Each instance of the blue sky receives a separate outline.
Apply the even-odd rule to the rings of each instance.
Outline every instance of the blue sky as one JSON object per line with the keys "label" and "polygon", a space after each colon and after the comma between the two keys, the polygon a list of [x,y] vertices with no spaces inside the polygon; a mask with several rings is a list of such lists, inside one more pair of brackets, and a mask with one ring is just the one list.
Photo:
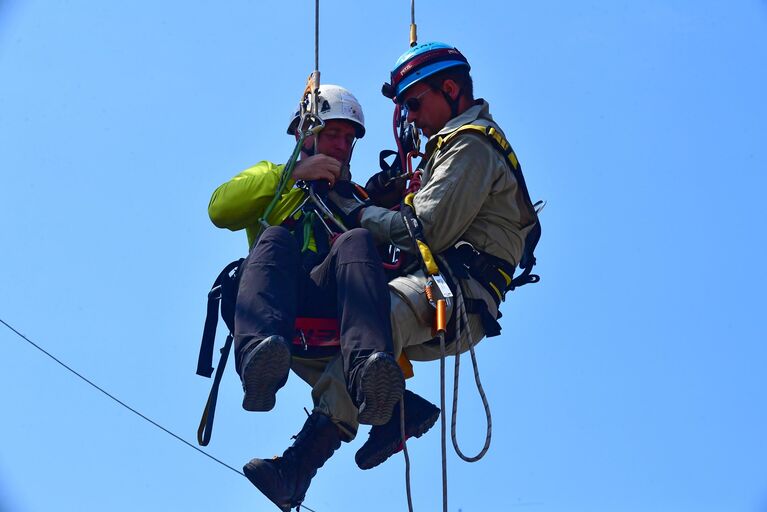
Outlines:
{"label": "blue sky", "polygon": [[[474,2],[418,0],[416,10],[420,41],[441,40],[457,45],[472,62],[476,94],[487,99],[520,158],[532,196],[547,200],[538,255],[542,283],[516,291],[504,306],[503,336],[481,342],[476,353],[493,413],[493,444],[487,457],[474,465],[449,456],[450,511],[527,510],[536,512],[767,511],[767,424],[764,327],[767,137],[767,1]],[[222,265],[246,252],[245,235],[216,229],[207,218],[206,205],[215,187],[257,160],[285,161],[293,147],[284,127],[314,65],[313,2],[56,2],[0,0],[0,317],[100,385],[191,442],[210,383],[194,374],[207,290]],[[2,416],[0,423],[0,508],[3,512],[163,510],[273,510],[249,483],[105,399],[0,325]],[[357,95],[365,110],[369,134],[357,145],[351,170],[362,183],[377,169],[378,150],[391,147],[391,105],[378,91],[408,41],[409,3],[321,0],[321,81],[345,85]],[[282,452],[302,424],[310,399],[308,387],[293,375],[269,415],[243,412],[238,380],[232,371],[224,379],[210,452],[233,466]],[[352,458],[368,433],[363,429],[356,441],[343,447],[316,476],[305,503],[317,512],[406,510],[402,457],[370,471],[359,471]],[[439,429],[410,445],[415,510],[440,510]],[[484,416],[464,358],[458,434],[465,452],[478,452],[484,439]],[[418,365],[410,387],[435,402],[439,401],[437,362]]]}

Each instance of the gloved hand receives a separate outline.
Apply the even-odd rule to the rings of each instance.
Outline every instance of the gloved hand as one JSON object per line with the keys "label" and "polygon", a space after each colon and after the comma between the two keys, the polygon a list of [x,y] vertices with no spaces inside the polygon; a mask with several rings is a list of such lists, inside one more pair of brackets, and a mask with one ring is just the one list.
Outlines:
{"label": "gloved hand", "polygon": [[335,185],[328,193],[329,205],[342,219],[347,228],[359,227],[359,215],[361,210],[370,204],[356,196],[354,186],[350,181],[338,181]]}
{"label": "gloved hand", "polygon": [[400,175],[398,179],[391,180],[391,170],[384,170],[375,174],[370,178],[365,186],[365,190],[376,205],[386,208],[390,208],[399,204],[403,199],[406,181],[406,176]]}

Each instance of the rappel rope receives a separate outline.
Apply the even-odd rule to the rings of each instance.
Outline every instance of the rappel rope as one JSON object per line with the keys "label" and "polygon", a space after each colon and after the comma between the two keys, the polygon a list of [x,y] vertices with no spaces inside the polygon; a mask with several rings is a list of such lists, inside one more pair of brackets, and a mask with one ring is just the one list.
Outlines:
{"label": "rappel rope", "polygon": [[446,356],[445,335],[444,331],[439,333],[440,347],[440,405],[442,412],[440,417],[441,423],[441,460],[442,490],[443,512],[448,512],[447,469],[446,434],[446,423],[445,408],[446,404],[445,389],[445,362]]}
{"label": "rappel rope", "polygon": [[[479,371],[472,335],[461,287],[457,283],[456,290],[455,313],[460,315],[456,322],[456,344],[452,411],[451,418],[451,440],[457,455],[466,462],[475,462],[484,457],[490,447],[492,435],[492,418],[488,400],[480,380]],[[457,420],[460,360],[461,322],[466,328],[466,339],[472,361],[475,383],[484,407],[486,418],[486,436],[484,446],[476,456],[466,456],[459,447],[457,439]],[[453,282],[458,283],[445,259],[439,256],[440,262],[447,272]],[[444,389],[445,384],[443,380],[440,386]]]}
{"label": "rappel rope", "polygon": [[[299,103],[298,112],[299,118],[296,130],[298,137],[296,144],[281,174],[275,194],[259,220],[260,231],[256,237],[256,241],[266,228],[270,227],[268,219],[276,205],[282,197],[288,182],[298,161],[304,143],[307,137],[318,134],[325,125],[319,115],[318,99],[320,84],[319,57],[319,0],[315,0],[315,27],[314,70],[310,75]],[[315,137],[314,143],[316,154],[317,138]]]}
{"label": "rappel rope", "polygon": [[[413,512],[411,484],[410,479],[410,461],[406,443],[405,418],[404,398],[402,398],[400,404],[400,425],[403,450],[403,454],[405,461],[405,472],[406,494],[409,512]],[[400,124],[400,109],[395,107],[393,123],[393,128],[398,151],[397,156],[404,165],[406,156],[403,150],[401,140],[397,133],[397,128]],[[411,0],[410,47],[414,46],[417,40],[415,20],[415,0]]]}
{"label": "rappel rope", "polygon": [[404,396],[400,401],[399,407],[400,411],[400,429],[403,449],[403,453],[405,460],[405,474],[406,492],[409,512],[413,512],[412,498],[410,478],[410,462],[409,455],[406,443],[405,426],[405,417]]}

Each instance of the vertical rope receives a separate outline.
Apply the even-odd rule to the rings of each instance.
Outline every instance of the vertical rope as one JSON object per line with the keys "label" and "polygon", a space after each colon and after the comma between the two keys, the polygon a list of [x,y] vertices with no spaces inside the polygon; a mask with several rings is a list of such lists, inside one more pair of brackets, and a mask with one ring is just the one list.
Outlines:
{"label": "vertical rope", "polygon": [[[319,94],[320,82],[319,59],[319,0],[315,0],[315,63],[314,70],[311,76],[312,85],[311,98],[312,114],[317,117],[319,113]],[[314,136],[314,154],[317,154],[318,146],[318,137]]]}
{"label": "vertical rope", "polygon": [[[492,418],[488,400],[480,380],[477,358],[475,352],[472,334],[461,287],[444,258],[439,257],[441,268],[446,269],[452,281],[456,283],[454,315],[459,315],[455,322],[456,328],[455,355],[454,380],[451,427],[451,440],[457,455],[466,462],[475,462],[484,457],[490,447],[492,435]],[[462,337],[461,325],[465,326],[468,345],[472,361],[475,383],[483,405],[486,417],[486,436],[484,446],[476,456],[466,456],[459,447],[457,439],[457,423],[458,401],[460,358],[460,353]]]}
{"label": "vertical rope", "polygon": [[405,419],[405,415],[404,396],[400,401],[399,407],[400,411],[400,428],[403,451],[405,462],[405,472],[406,490],[408,506],[408,511],[413,512],[412,497],[410,478],[410,460],[406,442]]}
{"label": "vertical rope", "polygon": [[446,356],[445,339],[445,332],[439,333],[440,345],[440,380],[441,384],[440,388],[440,402],[442,410],[441,419],[441,444],[442,466],[442,478],[443,512],[448,512],[447,481],[447,464],[446,441],[446,420],[445,375],[445,360]]}
{"label": "vertical rope", "polygon": [[417,27],[415,21],[415,0],[411,0],[411,14],[410,37],[410,46],[412,47],[416,46],[417,42]]}

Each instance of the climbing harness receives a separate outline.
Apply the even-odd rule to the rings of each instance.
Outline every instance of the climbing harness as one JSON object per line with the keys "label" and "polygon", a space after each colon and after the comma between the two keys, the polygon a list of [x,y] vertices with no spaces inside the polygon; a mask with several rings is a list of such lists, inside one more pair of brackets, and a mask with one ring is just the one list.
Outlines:
{"label": "climbing harness", "polygon": [[[529,192],[517,158],[510,144],[496,128],[489,126],[467,124],[438,139],[436,145],[436,150],[440,150],[458,135],[464,133],[477,133],[483,135],[505,158],[520,189],[529,212],[534,220],[533,225],[526,237],[524,244],[523,253],[518,264],[522,272],[519,276],[512,278],[514,268],[507,263],[488,254],[482,254],[475,250],[470,253],[463,250],[463,256],[459,256],[462,264],[467,266],[470,274],[487,288],[498,304],[504,299],[507,292],[529,283],[536,283],[541,279],[538,275],[532,274],[532,270],[536,263],[534,252],[541,235],[541,227],[538,217],[546,203],[542,201],[533,203],[530,198]],[[485,261],[476,261],[479,255]]]}

